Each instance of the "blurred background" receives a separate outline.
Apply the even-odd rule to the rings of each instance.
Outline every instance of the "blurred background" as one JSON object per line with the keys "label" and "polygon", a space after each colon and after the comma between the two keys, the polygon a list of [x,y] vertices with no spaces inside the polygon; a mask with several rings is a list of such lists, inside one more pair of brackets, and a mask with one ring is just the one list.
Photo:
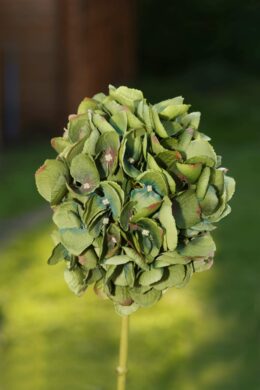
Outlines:
{"label": "blurred background", "polygon": [[128,390],[256,390],[260,389],[259,366],[260,362],[259,255],[260,184],[259,175],[260,118],[259,103],[260,81],[260,2],[251,0],[199,0],[160,0],[1,0],[0,7],[0,299],[0,390],[109,390],[115,388],[114,368],[117,363],[120,322],[110,302],[100,300],[89,290],[83,298],[75,298],[63,281],[63,264],[52,268],[45,264],[52,247],[50,213],[35,189],[34,172],[45,159],[55,157],[49,143],[50,136],[62,134],[69,113],[74,113],[80,100],[99,91],[106,92],[108,83],[116,85],[124,84],[141,89],[152,103],[182,94],[195,111],[202,111],[201,130],[210,136],[217,153],[223,155],[223,164],[229,168],[229,174],[237,179],[237,191],[231,203],[233,212],[214,233],[218,248],[214,266],[210,271],[195,275],[186,289],[169,291],[155,307],[141,310],[132,316],[131,323]]}

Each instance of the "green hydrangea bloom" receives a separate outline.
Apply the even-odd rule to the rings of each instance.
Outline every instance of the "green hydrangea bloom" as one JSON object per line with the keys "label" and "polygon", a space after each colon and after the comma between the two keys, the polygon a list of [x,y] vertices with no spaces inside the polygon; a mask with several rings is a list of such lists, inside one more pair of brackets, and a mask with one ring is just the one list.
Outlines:
{"label": "green hydrangea bloom", "polygon": [[77,295],[82,295],[90,284],[94,284],[94,290],[98,295],[112,300],[119,314],[129,314],[141,307],[150,306],[157,302],[169,287],[184,287],[195,272],[200,272],[211,268],[216,248],[211,233],[216,223],[232,211],[228,203],[235,190],[235,180],[226,175],[227,170],[221,167],[221,157],[217,156],[210,142],[210,138],[199,131],[200,112],[189,112],[190,106],[183,103],[183,97],[169,99],[153,105],[149,104],[141,91],[123,86],[117,88],[110,86],[108,95],[100,93],[90,98],[85,98],[79,105],[77,114],[69,116],[69,121],[62,137],[53,138],[50,142],[58,154],[56,160],[46,160],[36,173],[36,183],[39,193],[50,203],[53,210],[53,220],[58,229],[55,235],[55,247],[48,261],[49,265],[65,260],[65,280],[72,291]]}

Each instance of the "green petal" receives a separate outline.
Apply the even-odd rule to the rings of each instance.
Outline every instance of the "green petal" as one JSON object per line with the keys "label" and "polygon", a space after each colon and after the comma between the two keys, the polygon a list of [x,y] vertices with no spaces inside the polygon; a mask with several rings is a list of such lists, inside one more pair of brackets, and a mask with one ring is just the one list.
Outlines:
{"label": "green petal", "polygon": [[128,263],[130,260],[130,258],[126,255],[116,255],[118,256],[113,256],[109,258],[103,260],[103,264],[110,265],[119,265]]}
{"label": "green petal", "polygon": [[193,261],[193,264],[194,272],[202,272],[210,269],[213,264],[213,258],[207,258],[209,259],[204,259]]}
{"label": "green petal", "polygon": [[172,214],[172,203],[168,197],[164,197],[164,199],[161,207],[159,213],[159,220],[162,226],[165,230],[165,234],[167,246],[168,250],[172,251],[176,248],[178,240],[178,234],[177,232],[175,220],[173,215]]}
{"label": "green petal", "polygon": [[215,252],[216,248],[215,244],[210,234],[208,233],[190,240],[188,243],[178,250],[179,252],[182,256],[197,257],[208,257],[213,256],[214,252]]}
{"label": "green petal", "polygon": [[115,304],[115,310],[117,314],[123,316],[130,315],[136,311],[137,311],[140,306],[138,304],[134,303],[133,303],[130,305],[124,306],[119,304]]}
{"label": "green petal", "polygon": [[96,152],[98,164],[101,172],[101,177],[106,177],[113,174],[117,167],[118,159],[118,153],[120,142],[118,134],[114,132],[106,132],[101,135],[98,140],[96,144]]}
{"label": "green petal", "polygon": [[195,164],[187,164],[176,162],[176,166],[178,170],[185,180],[189,182],[190,183],[195,183],[200,175],[202,168],[202,164],[199,163]]}
{"label": "green petal", "polygon": [[158,302],[161,297],[161,292],[152,288],[149,291],[142,293],[142,289],[143,287],[140,288],[136,287],[137,288],[130,289],[129,293],[132,298],[136,304],[140,305],[142,307],[148,307],[153,305],[157,302]]}
{"label": "green petal", "polygon": [[165,269],[165,276],[162,278],[163,279],[154,285],[154,289],[161,291],[175,286],[176,287],[181,284],[184,280],[186,274],[185,265],[179,264],[175,265],[172,265]]}
{"label": "green petal", "polygon": [[216,209],[219,203],[219,198],[218,200],[217,194],[215,188],[211,185],[209,185],[207,191],[203,200],[199,202],[202,210],[203,215],[209,215],[213,213]]}
{"label": "green petal", "polygon": [[170,105],[178,105],[183,103],[184,99],[182,96],[178,96],[178,97],[173,98],[162,101],[158,103],[153,106],[156,110],[157,112],[161,112],[162,111],[167,107]]}
{"label": "green petal", "polygon": [[126,132],[127,128],[127,115],[125,111],[120,111],[116,113],[110,118],[110,124],[115,128],[118,133],[122,135]]}
{"label": "green petal", "polygon": [[133,112],[134,110],[137,105],[139,101],[143,99],[143,93],[140,91],[136,89],[132,89],[125,86],[121,86],[118,88],[116,88],[111,85],[109,87],[109,95],[119,102],[120,104],[128,106]]}
{"label": "green petal", "polygon": [[126,203],[122,209],[120,217],[120,224],[124,231],[127,231],[129,228],[129,222],[134,212],[134,206],[136,205],[136,201],[130,201]]}
{"label": "green petal", "polygon": [[61,242],[68,251],[72,254],[77,256],[81,254],[84,250],[92,244],[93,240],[93,238],[89,233],[87,229],[69,228],[62,228],[64,229],[60,229],[60,234]]}
{"label": "green petal", "polygon": [[201,221],[201,211],[198,200],[194,191],[195,190],[188,190],[177,196],[173,201],[173,214],[176,221],[177,227],[182,228],[187,228],[191,227],[195,225]]}
{"label": "green petal", "polygon": [[191,105],[183,104],[170,104],[161,111],[160,111],[159,115],[164,119],[171,120],[175,118],[180,115],[182,115],[187,112],[190,106]]}
{"label": "green petal", "polygon": [[148,270],[149,269],[148,265],[147,265],[142,257],[133,249],[129,247],[124,246],[122,247],[127,256],[136,264],[142,269],[144,270]]}
{"label": "green petal", "polygon": [[159,117],[159,115],[157,111],[153,108],[151,109],[154,126],[155,132],[162,138],[167,138],[168,136],[168,134],[163,125]]}
{"label": "green petal", "polygon": [[43,166],[40,167],[36,172],[35,177],[37,189],[41,196],[54,205],[55,204],[59,203],[67,192],[66,183],[69,177],[69,172],[67,167],[62,161],[58,160],[46,160]]}
{"label": "green petal", "polygon": [[94,249],[92,248],[94,247],[89,247],[88,249],[81,254],[78,258],[78,260],[84,270],[88,271],[96,268],[97,267],[98,259],[98,258]]}
{"label": "green petal", "polygon": [[67,252],[63,245],[60,243],[56,245],[53,250],[50,257],[49,256],[48,263],[50,265],[54,265],[61,261],[63,261],[67,255]]}
{"label": "green petal", "polygon": [[181,123],[186,127],[190,127],[196,130],[198,129],[200,121],[201,113],[199,112],[191,112],[193,113],[186,114],[181,117]]}
{"label": "green petal", "polygon": [[209,142],[202,140],[193,140],[195,141],[191,141],[187,149],[186,148],[186,153],[187,163],[199,163],[197,162],[203,163],[211,167],[215,166],[217,161],[217,157],[215,152],[213,148],[209,143]]}
{"label": "green petal", "polygon": [[224,184],[226,192],[226,201],[228,201],[233,197],[235,190],[235,181],[232,177],[226,176],[224,178]]}
{"label": "green petal", "polygon": [[68,134],[69,138],[72,143],[78,142],[81,139],[89,135],[91,130],[88,121],[88,114],[81,114],[79,115],[73,115],[69,118],[68,129]]}
{"label": "green petal", "polygon": [[75,181],[81,183],[81,191],[84,193],[90,193],[94,191],[99,185],[100,180],[98,171],[94,162],[91,157],[84,154],[80,154],[73,158],[71,165],[70,172]]}
{"label": "green petal", "polygon": [[199,200],[203,200],[206,194],[206,192],[208,188],[210,176],[211,172],[209,167],[205,167],[202,172],[197,183],[196,192],[197,197]]}
{"label": "green petal", "polygon": [[78,268],[70,270],[69,269],[65,269],[64,274],[64,278],[69,288],[72,292],[78,296],[81,296],[86,289],[87,287],[84,281],[84,273]]}
{"label": "green petal", "polygon": [[97,113],[94,113],[93,116],[93,123],[100,132],[100,133],[111,132],[111,131],[115,132],[115,130],[111,124],[107,121],[105,117]]}
{"label": "green petal", "polygon": [[88,113],[86,112],[90,109],[95,110],[93,109],[97,108],[98,104],[96,100],[86,97],[81,102],[78,107],[77,114],[81,114]]}
{"label": "green petal", "polygon": [[132,222],[136,222],[139,218],[146,217],[152,214],[156,211],[157,211],[160,206],[162,201],[161,196],[153,191],[149,191],[148,192],[147,187],[146,187],[139,189],[135,189],[131,191],[130,200],[135,202],[135,213],[133,217],[131,219]]}
{"label": "green petal", "polygon": [[154,263],[154,267],[157,268],[166,267],[171,265],[180,264],[187,264],[191,260],[186,257],[181,255],[176,251],[168,251],[163,253],[157,257]]}
{"label": "green petal", "polygon": [[121,213],[123,201],[122,203],[122,191],[118,185],[117,184],[117,189],[115,189],[115,183],[113,184],[107,181],[105,181],[100,183],[102,188],[104,192],[105,199],[107,199],[109,203],[109,208],[111,209],[113,217],[115,220],[119,219]]}
{"label": "green petal", "polygon": [[57,227],[62,228],[80,228],[81,224],[81,221],[78,212],[78,205],[76,202],[72,201],[68,201],[61,204],[55,208],[53,216],[53,220]]}
{"label": "green petal", "polygon": [[136,179],[136,181],[145,185],[148,191],[154,191],[160,195],[163,196],[168,194],[168,188],[166,180],[164,175],[160,172],[158,171],[148,170],[140,174]]}
{"label": "green petal", "polygon": [[142,272],[139,278],[139,281],[140,285],[145,286],[149,286],[156,282],[157,282],[162,278],[163,274],[163,270],[161,268],[155,269],[156,268],[146,271]]}
{"label": "green petal", "polygon": [[51,145],[53,148],[58,154],[64,151],[64,149],[65,149],[71,145],[71,143],[67,140],[62,137],[56,137],[51,139]]}

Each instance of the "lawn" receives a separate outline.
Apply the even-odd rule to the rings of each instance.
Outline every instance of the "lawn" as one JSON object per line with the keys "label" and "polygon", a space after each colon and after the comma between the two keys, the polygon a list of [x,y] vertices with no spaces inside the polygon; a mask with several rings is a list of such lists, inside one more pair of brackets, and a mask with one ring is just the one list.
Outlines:
{"label": "lawn", "polygon": [[[230,169],[230,174],[236,178],[238,184],[235,196],[231,203],[233,211],[229,217],[221,222],[219,227],[214,233],[218,248],[213,268],[208,272],[196,274],[185,289],[173,289],[167,292],[159,303],[153,308],[139,310],[131,319],[129,373],[128,390],[256,390],[260,389],[259,370],[259,327],[260,323],[259,300],[259,275],[260,269],[258,243],[260,210],[258,204],[260,194],[259,173],[260,158],[256,127],[259,121],[254,100],[256,85],[251,82],[250,97],[247,83],[221,91],[196,91],[185,84],[183,94],[191,102],[197,102],[194,108],[203,110],[202,130],[213,136],[213,141],[218,153],[224,156],[224,165]],[[102,301],[90,290],[81,298],[75,297],[68,289],[63,280],[63,264],[47,266],[46,261],[52,246],[50,236],[52,225],[43,225],[31,232],[23,233],[1,252],[0,265],[0,390],[110,390],[115,388],[115,367],[117,363],[118,339],[120,320],[109,301]],[[154,80],[153,89],[150,80],[144,80],[141,86],[152,99],[179,94],[178,84],[165,83]],[[152,94],[154,88],[157,92],[156,96]],[[28,176],[30,169],[25,168]]]}

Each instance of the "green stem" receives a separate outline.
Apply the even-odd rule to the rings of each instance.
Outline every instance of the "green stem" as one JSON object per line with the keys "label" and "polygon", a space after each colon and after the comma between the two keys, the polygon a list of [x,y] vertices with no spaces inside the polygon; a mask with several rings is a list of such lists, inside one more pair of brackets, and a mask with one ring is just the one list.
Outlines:
{"label": "green stem", "polygon": [[124,316],[122,317],[121,328],[120,345],[119,354],[119,363],[117,369],[117,390],[125,390],[126,379],[127,367],[128,346],[128,342],[129,320],[129,316]]}

